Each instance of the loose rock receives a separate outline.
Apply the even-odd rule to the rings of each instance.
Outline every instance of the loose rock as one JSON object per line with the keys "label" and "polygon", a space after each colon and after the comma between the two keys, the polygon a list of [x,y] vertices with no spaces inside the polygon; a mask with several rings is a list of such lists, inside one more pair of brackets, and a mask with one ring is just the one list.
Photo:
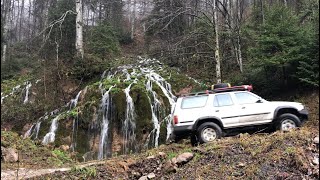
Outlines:
{"label": "loose rock", "polygon": [[147,176],[143,176],[138,179],[140,180],[148,180],[148,177]]}
{"label": "loose rock", "polygon": [[177,170],[177,169],[176,165],[169,160],[170,161],[167,161],[164,165],[164,166],[162,170],[163,171],[167,173],[176,172]]}
{"label": "loose rock", "polygon": [[314,138],[313,141],[315,144],[319,144],[319,136],[318,136]]}
{"label": "loose rock", "polygon": [[68,145],[61,145],[59,148],[64,151],[68,151],[70,149]]}
{"label": "loose rock", "polygon": [[161,158],[165,158],[166,157],[166,153],[162,152],[160,152],[158,153]]}
{"label": "loose rock", "polygon": [[175,163],[179,165],[184,164],[190,161],[193,157],[194,156],[193,153],[187,152],[185,153],[183,153],[178,156],[176,160],[177,162]]}
{"label": "loose rock", "polygon": [[154,173],[151,173],[147,175],[148,179],[152,179],[156,177]]}
{"label": "loose rock", "polygon": [[318,157],[314,157],[312,161],[313,164],[315,165],[319,165],[319,158]]}
{"label": "loose rock", "polygon": [[18,160],[18,154],[16,149],[12,148],[7,148],[1,147],[2,155],[2,159],[3,157],[4,162],[17,162]]}
{"label": "loose rock", "polygon": [[154,159],[155,157],[153,154],[152,156],[149,156],[145,159]]}

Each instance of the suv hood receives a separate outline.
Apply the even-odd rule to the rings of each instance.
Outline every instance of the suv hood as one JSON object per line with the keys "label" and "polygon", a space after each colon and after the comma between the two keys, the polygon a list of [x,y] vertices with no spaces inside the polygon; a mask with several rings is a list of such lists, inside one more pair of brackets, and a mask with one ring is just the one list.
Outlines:
{"label": "suv hood", "polygon": [[275,106],[288,106],[293,107],[297,109],[299,111],[303,109],[304,109],[304,108],[303,104],[302,104],[298,102],[294,102],[278,101],[270,101],[268,102]]}

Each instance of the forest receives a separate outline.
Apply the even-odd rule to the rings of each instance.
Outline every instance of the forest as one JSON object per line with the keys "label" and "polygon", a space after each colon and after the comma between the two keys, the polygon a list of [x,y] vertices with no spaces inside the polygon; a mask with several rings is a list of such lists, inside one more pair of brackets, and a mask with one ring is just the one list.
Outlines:
{"label": "forest", "polygon": [[[15,146],[26,160],[20,162],[28,164],[31,156],[34,160],[38,154],[47,154],[35,164],[45,167],[49,164],[59,167],[69,163],[81,161],[99,160],[125,154],[139,153],[147,149],[157,148],[163,144],[167,143],[170,132],[170,117],[176,96],[186,93],[206,90],[214,84],[221,83],[229,83],[233,85],[253,85],[254,92],[269,100],[291,100],[312,103],[312,107],[319,107],[319,0],[45,0],[1,0],[1,138],[9,138],[29,137],[33,142],[18,141]],[[319,118],[313,115],[319,114],[318,108],[314,108],[310,127],[318,131]],[[33,156],[23,147],[29,147],[30,143],[42,147],[34,149]],[[1,150],[9,145],[1,142]],[[254,173],[248,176],[265,177]],[[305,132],[307,137],[314,136]],[[6,163],[4,167],[12,167]]]}

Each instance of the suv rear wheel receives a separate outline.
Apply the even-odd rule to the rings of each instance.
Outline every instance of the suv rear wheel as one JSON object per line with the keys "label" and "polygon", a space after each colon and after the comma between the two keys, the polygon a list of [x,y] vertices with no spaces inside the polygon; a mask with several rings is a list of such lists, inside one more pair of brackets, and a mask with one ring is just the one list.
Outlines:
{"label": "suv rear wheel", "polygon": [[198,140],[200,143],[204,143],[211,142],[217,139],[221,138],[222,132],[221,128],[216,124],[212,122],[207,122],[200,125],[197,130],[197,136]]}
{"label": "suv rear wheel", "polygon": [[287,113],[285,114],[280,115],[278,119],[279,119],[277,126],[277,130],[286,131],[288,131],[297,127],[301,126],[301,122],[297,116],[293,114]]}

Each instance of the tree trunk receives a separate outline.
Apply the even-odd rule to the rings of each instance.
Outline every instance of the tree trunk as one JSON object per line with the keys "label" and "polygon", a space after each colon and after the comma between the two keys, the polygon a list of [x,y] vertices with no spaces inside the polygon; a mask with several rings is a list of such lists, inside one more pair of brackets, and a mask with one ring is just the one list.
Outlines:
{"label": "tree trunk", "polygon": [[[136,10],[135,11],[136,7],[136,0],[132,0],[133,5],[132,3],[133,8],[132,6],[133,10],[132,8],[131,21],[131,39],[135,38],[134,37],[135,27]],[[130,9],[131,11],[131,8]]]}
{"label": "tree trunk", "polygon": [[1,12],[4,14],[2,18],[3,18],[3,25],[2,23],[3,27],[4,25],[2,34],[3,38],[2,56],[1,58],[4,63],[6,61],[6,57],[8,41],[8,26],[10,15],[11,0],[9,1],[4,1],[3,4],[4,7],[3,8],[4,12]]}
{"label": "tree trunk", "polygon": [[284,0],[284,4],[286,8],[287,6],[287,0]]}
{"label": "tree trunk", "polygon": [[221,83],[221,72],[220,63],[219,46],[219,40],[218,23],[218,18],[217,13],[216,0],[214,0],[213,3],[214,17],[215,33],[215,39],[216,43],[215,50],[216,69],[216,77],[217,83]]}
{"label": "tree trunk", "polygon": [[264,6],[263,0],[260,0],[261,11],[262,19],[262,24],[266,23],[265,22],[265,18],[264,9],[263,5]]}
{"label": "tree trunk", "polygon": [[241,29],[241,7],[240,0],[237,0],[237,42],[238,48],[237,46],[238,54],[237,52],[238,56],[238,60],[240,69],[240,72],[243,72],[243,70],[242,56],[241,47],[240,37]]}
{"label": "tree trunk", "polygon": [[76,10],[77,14],[76,19],[76,48],[77,54],[79,57],[80,55],[82,59],[84,55],[83,44],[83,21],[82,4],[82,0],[76,0]]}
{"label": "tree trunk", "polygon": [[20,12],[20,16],[19,31],[19,42],[21,40],[23,36],[22,35],[22,27],[24,16],[24,0],[22,0],[21,11]]}

